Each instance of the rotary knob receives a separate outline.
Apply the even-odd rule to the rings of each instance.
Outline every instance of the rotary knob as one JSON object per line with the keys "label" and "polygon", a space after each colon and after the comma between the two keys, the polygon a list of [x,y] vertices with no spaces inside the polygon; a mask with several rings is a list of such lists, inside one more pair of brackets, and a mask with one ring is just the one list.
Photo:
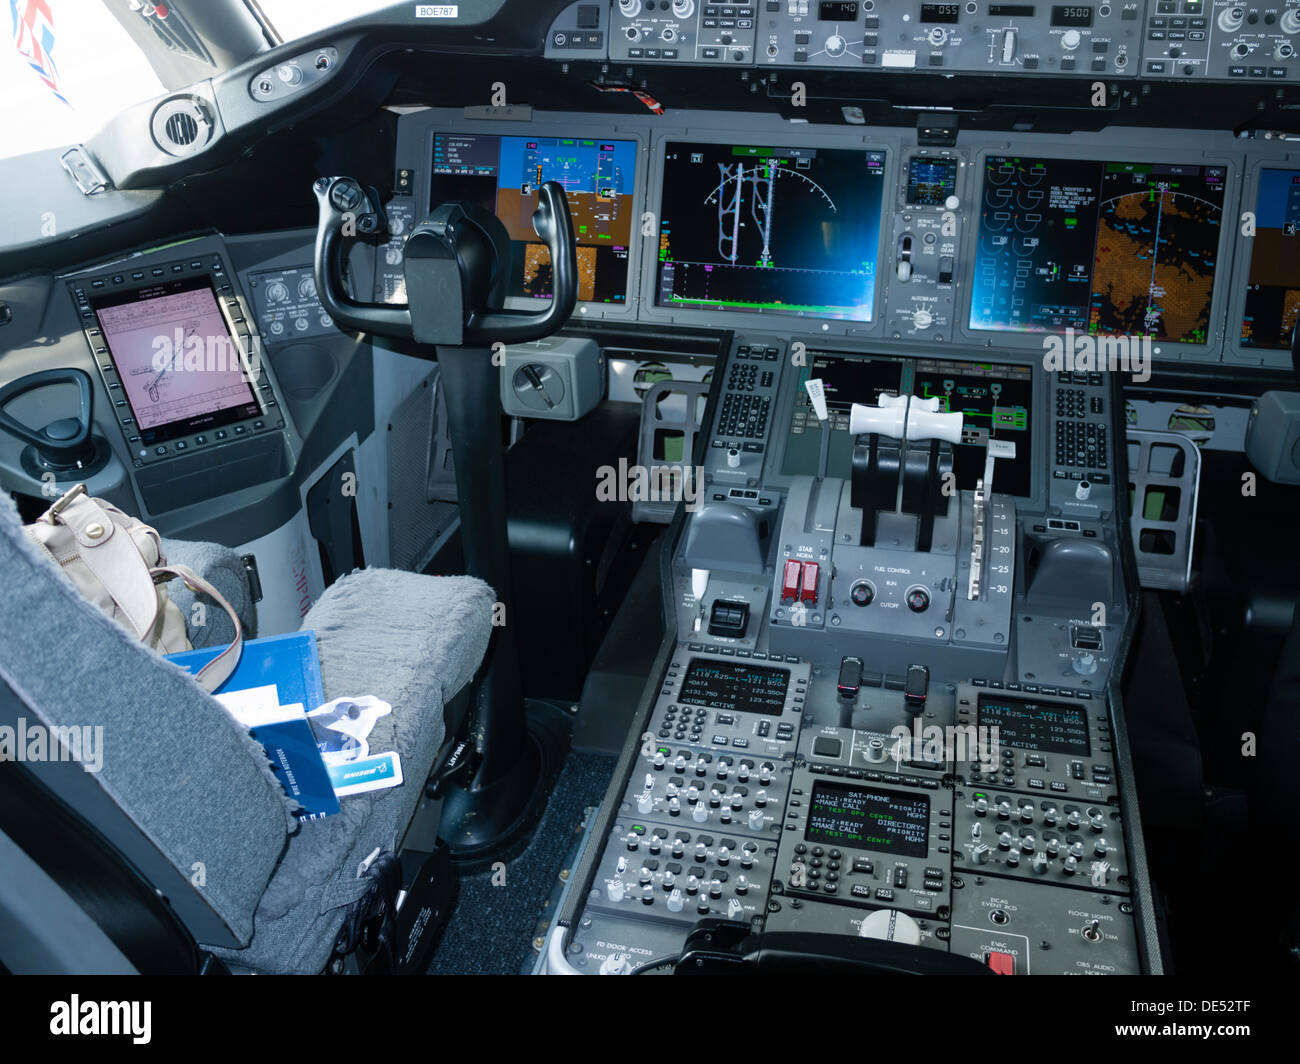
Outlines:
{"label": "rotary knob", "polygon": [[838,34],[833,34],[826,39],[824,47],[827,55],[837,57],[845,53],[847,45],[847,42],[844,37]]}
{"label": "rotary knob", "polygon": [[861,607],[868,606],[874,600],[875,591],[872,585],[866,581],[857,581],[850,589],[850,598],[854,605]]}
{"label": "rotary knob", "polygon": [[680,19],[685,19],[690,17],[694,12],[695,8],[695,4],[694,0],[673,0],[672,7],[672,11],[674,16]]}
{"label": "rotary knob", "polygon": [[666,905],[669,911],[674,913],[681,912],[684,906],[684,900],[680,889],[674,888],[668,897]]}
{"label": "rotary knob", "polygon": [[986,844],[981,843],[972,848],[971,855],[972,859],[975,864],[984,864],[988,862],[989,856],[992,850]]}
{"label": "rotary knob", "polygon": [[708,807],[703,803],[697,803],[692,812],[692,818],[694,822],[701,823],[707,822],[709,815]]}
{"label": "rotary knob", "polygon": [[1045,874],[1048,869],[1048,859],[1045,853],[1040,853],[1034,854],[1031,864],[1032,871],[1036,874],[1041,875]]}
{"label": "rotary knob", "polygon": [[931,312],[927,310],[922,309],[914,312],[912,322],[914,328],[921,330],[929,328],[933,323],[933,316]]}
{"label": "rotary knob", "polygon": [[647,791],[640,794],[637,801],[637,807],[639,814],[646,815],[653,811],[653,797],[651,793]]}
{"label": "rotary knob", "polygon": [[622,901],[625,895],[625,886],[622,880],[618,879],[612,879],[606,882],[606,895],[608,900],[613,903],[618,903]]}
{"label": "rotary knob", "polygon": [[750,830],[760,830],[763,825],[763,813],[758,809],[751,809],[747,818],[747,823]]}
{"label": "rotary knob", "polygon": [[1067,51],[1074,51],[1079,47],[1082,38],[1080,32],[1074,28],[1066,31],[1062,34],[1060,41],[1061,47]]}

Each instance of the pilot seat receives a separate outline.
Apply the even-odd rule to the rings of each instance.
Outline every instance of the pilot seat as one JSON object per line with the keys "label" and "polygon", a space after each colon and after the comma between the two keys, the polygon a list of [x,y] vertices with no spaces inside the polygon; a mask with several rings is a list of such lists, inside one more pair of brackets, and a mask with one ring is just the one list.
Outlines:
{"label": "pilot seat", "polygon": [[[444,707],[475,675],[489,643],[494,594],[485,582],[471,577],[429,577],[401,571],[366,569],[344,576],[329,588],[303,619],[303,629],[315,630],[326,698],[375,693],[394,706],[369,736],[373,749],[398,752],[406,781],[403,786],[346,798],[335,816],[299,823],[259,744],[184,671],[166,662],[82,597],[71,582],[26,539],[14,504],[0,499],[0,569],[5,575],[0,624],[0,724],[17,728],[21,717],[50,729],[102,725],[102,768],[92,773],[71,761],[0,765],[6,773],[28,770],[54,803],[61,803],[113,846],[169,905],[196,943],[234,969],[273,973],[319,973],[329,962],[350,907],[373,886],[360,869],[376,851],[394,853],[407,831],[446,734]],[[246,618],[251,604],[236,554],[213,544],[165,543],[170,559],[197,566]],[[75,881],[55,876],[82,905],[112,906],[101,883]],[[69,845],[47,822],[27,825],[28,842],[44,833],[51,849]],[[218,633],[192,632],[196,645],[217,640]],[[175,595],[190,617],[180,584]],[[6,815],[5,832],[13,836],[15,825]]]}

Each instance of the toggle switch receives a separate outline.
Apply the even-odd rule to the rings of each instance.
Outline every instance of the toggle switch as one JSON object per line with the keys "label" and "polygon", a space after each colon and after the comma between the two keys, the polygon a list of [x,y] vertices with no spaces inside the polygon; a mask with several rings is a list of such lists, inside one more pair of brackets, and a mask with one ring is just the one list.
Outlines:
{"label": "toggle switch", "polygon": [[793,602],[799,599],[803,566],[801,562],[792,559],[785,562],[783,572],[781,599],[783,603],[788,600]]}

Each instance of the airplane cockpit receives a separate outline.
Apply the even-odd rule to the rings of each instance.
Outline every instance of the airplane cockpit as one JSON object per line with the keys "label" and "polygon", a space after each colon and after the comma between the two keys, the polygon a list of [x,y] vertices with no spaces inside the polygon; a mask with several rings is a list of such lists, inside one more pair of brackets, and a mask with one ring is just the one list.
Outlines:
{"label": "airplane cockpit", "polygon": [[[0,171],[0,972],[63,975],[328,974],[1252,975],[1294,979],[1300,954],[1295,760],[1300,751],[1300,377],[1300,1],[1118,0],[1083,5],[901,0],[466,0],[453,4],[276,0],[13,0]],[[48,1022],[53,1035],[95,1032],[75,1002]]]}

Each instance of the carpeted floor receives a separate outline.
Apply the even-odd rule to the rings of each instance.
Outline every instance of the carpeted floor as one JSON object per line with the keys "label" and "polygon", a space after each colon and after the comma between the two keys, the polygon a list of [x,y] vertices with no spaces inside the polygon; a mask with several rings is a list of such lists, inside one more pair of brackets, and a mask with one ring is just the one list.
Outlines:
{"label": "carpeted floor", "polygon": [[616,762],[614,757],[571,752],[565,761],[536,833],[526,850],[506,864],[504,885],[494,885],[491,870],[461,878],[459,899],[429,969],[429,974],[518,974],[532,952],[532,939],[544,904],[557,884],[557,876],[577,840],[576,833],[586,808],[600,803]]}

